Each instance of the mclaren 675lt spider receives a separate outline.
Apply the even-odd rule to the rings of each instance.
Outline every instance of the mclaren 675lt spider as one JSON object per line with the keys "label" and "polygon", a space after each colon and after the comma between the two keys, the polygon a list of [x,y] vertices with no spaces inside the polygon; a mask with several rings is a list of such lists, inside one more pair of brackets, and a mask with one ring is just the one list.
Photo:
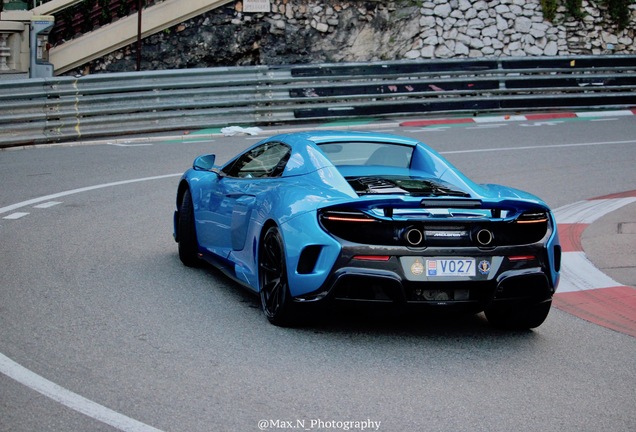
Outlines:
{"label": "mclaren 675lt spider", "polygon": [[181,178],[178,187],[174,217],[174,233],[182,263],[191,267],[205,260],[260,296],[262,308],[269,321],[277,325],[293,325],[305,304],[345,301],[415,305],[426,310],[458,310],[474,313],[484,312],[489,322],[498,327],[524,329],[540,326],[548,315],[559,278],[561,252],[555,219],[548,206],[534,195],[505,186],[474,183],[431,148],[412,138],[368,132],[313,131],[284,134],[264,139],[221,166],[216,166],[214,154],[199,156]]}

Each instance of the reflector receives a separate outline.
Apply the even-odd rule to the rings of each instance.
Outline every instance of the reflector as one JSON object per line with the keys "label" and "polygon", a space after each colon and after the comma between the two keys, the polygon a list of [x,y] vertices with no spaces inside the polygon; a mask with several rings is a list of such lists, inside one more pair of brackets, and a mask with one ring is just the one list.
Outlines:
{"label": "reflector", "polygon": [[390,256],[376,255],[367,255],[369,256],[363,255],[357,255],[359,256],[355,256],[352,258],[356,260],[371,261],[388,261],[390,258]]}
{"label": "reflector", "polygon": [[509,255],[508,260],[512,262],[521,261],[528,261],[536,259],[537,258],[533,255],[522,255],[518,256],[510,256]]}

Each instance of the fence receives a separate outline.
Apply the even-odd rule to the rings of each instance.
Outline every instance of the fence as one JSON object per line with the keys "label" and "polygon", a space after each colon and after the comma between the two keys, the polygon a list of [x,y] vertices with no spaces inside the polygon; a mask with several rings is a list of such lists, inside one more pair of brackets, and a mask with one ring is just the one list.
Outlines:
{"label": "fence", "polygon": [[475,59],[402,62],[323,64],[295,66],[259,66],[104,74],[81,77],[58,77],[47,79],[0,81],[0,147],[66,141],[131,134],[240,125],[260,125],[347,118],[458,113],[512,112],[549,109],[636,107],[636,56],[577,56],[573,57]]}

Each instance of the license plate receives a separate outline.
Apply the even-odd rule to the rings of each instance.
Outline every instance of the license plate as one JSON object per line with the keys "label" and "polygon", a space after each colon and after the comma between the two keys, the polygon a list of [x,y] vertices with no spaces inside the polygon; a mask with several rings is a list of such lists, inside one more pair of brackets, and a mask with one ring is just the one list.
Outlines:
{"label": "license plate", "polygon": [[465,276],[475,276],[475,259],[465,259],[438,259],[426,260],[426,275],[430,277]]}

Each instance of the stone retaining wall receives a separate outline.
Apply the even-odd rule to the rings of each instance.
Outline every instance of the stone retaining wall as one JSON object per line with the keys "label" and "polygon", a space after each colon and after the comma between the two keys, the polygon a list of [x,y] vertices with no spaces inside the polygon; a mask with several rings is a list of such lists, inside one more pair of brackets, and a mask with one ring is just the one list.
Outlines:
{"label": "stone retaining wall", "polygon": [[[374,61],[413,59],[513,56],[542,56],[615,53],[636,54],[636,3],[630,6],[632,19],[626,29],[619,31],[609,21],[608,14],[601,1],[583,0],[584,19],[578,20],[565,16],[565,7],[560,7],[553,22],[545,21],[539,0],[406,0],[393,2],[355,1],[271,0],[271,13],[244,13],[242,4],[239,0],[143,40],[143,70],[244,65]],[[74,74],[133,70],[135,62],[134,46],[130,46],[93,62]]]}

